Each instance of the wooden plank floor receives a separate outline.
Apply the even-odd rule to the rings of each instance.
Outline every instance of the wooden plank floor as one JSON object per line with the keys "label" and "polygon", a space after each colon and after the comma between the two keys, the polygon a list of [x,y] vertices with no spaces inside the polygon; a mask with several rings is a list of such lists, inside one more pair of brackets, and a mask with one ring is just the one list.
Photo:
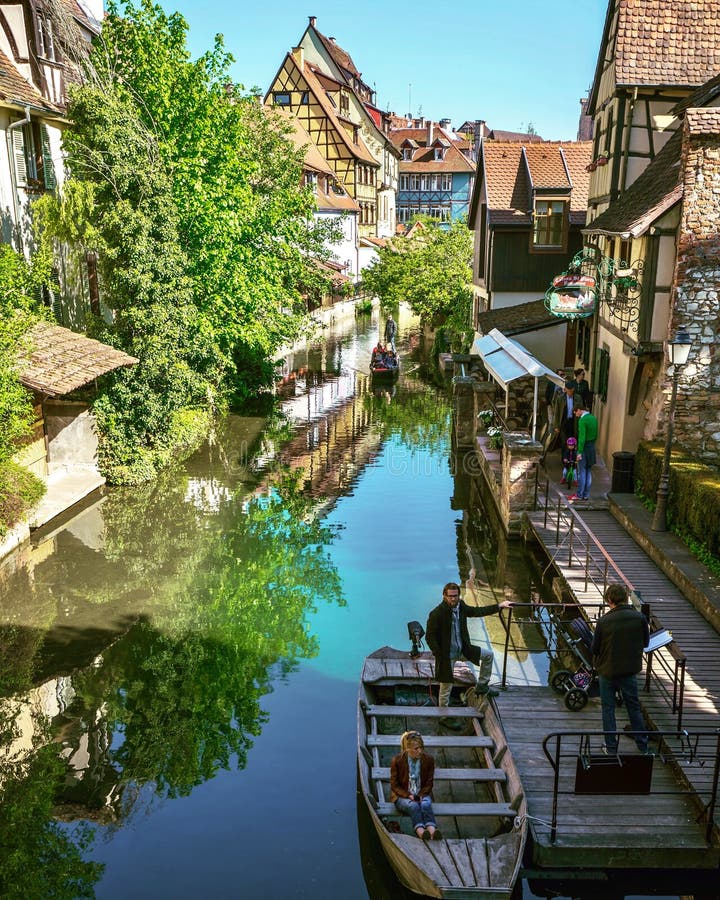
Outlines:
{"label": "wooden plank floor", "polygon": [[[533,864],[550,867],[639,868],[715,868],[720,860],[720,848],[707,848],[704,829],[697,821],[697,810],[691,793],[679,791],[673,765],[659,757],[654,760],[651,793],[647,795],[576,795],[573,791],[579,739],[567,741],[568,756],[562,760],[558,812],[558,831],[555,843],[551,841],[549,824],[552,814],[553,770],[542,749],[542,741],[547,734],[557,731],[598,731],[600,727],[600,703],[592,699],[583,711],[571,712],[565,708],[563,698],[549,688],[533,686],[509,686],[495,701],[521,777],[527,800],[530,830],[533,838]],[[596,751],[603,737],[593,738]],[[632,752],[633,744],[628,741],[627,752]]]}
{"label": "wooden plank floor", "polygon": [[[700,614],[607,510],[587,509],[578,512],[622,573],[650,606],[653,612],[672,633],[677,644],[687,658],[682,727],[689,730],[696,729],[710,730],[720,728],[720,635]],[[585,585],[585,570],[577,559],[569,566],[567,549],[557,553],[554,527],[544,528],[542,512],[528,514],[532,529],[551,557],[555,556],[555,566],[566,580],[580,603],[586,606],[591,619],[596,613],[603,585]],[[678,758],[676,769],[681,772],[689,787],[696,789],[702,803],[707,800],[707,791],[712,777],[714,750],[713,741],[709,738],[702,741],[704,758],[688,759],[687,746],[681,741],[669,739],[668,744]],[[641,692],[641,699],[647,718],[658,731],[676,730],[678,720],[661,689],[672,693],[672,680],[656,663],[652,669],[659,674],[661,685],[653,681],[649,693]],[[587,707],[594,712],[592,727],[600,728],[599,700]],[[626,717],[621,709],[618,715],[618,728],[625,727]],[[592,550],[593,559],[601,563],[601,556],[597,550]]]}

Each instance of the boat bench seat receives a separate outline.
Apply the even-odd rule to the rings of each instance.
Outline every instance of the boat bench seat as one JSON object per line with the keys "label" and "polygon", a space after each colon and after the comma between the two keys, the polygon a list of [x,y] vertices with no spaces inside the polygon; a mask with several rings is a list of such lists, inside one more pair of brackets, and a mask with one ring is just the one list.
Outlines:
{"label": "boat bench seat", "polygon": [[[488,782],[505,782],[507,778],[505,771],[497,768],[443,768],[435,767],[434,774],[434,780],[454,780]],[[390,767],[371,767],[371,779],[390,781]]]}
{"label": "boat bench seat", "polygon": [[469,718],[482,719],[484,714],[471,707],[404,706],[376,705],[370,705],[364,708],[367,715],[376,717],[387,716],[395,717],[402,716],[425,718]]}
{"label": "boat bench seat", "polygon": [[[508,803],[433,803],[433,810],[436,816],[486,816],[515,818],[518,814]],[[394,803],[388,802],[375,802],[377,813],[382,816],[391,816],[400,814]]]}
{"label": "boat bench seat", "polygon": [[[423,735],[423,742],[426,747],[441,748],[445,747],[460,748],[494,748],[494,739],[488,736],[464,735]],[[368,747],[399,747],[401,738],[399,734],[371,734],[366,736],[366,743]]]}

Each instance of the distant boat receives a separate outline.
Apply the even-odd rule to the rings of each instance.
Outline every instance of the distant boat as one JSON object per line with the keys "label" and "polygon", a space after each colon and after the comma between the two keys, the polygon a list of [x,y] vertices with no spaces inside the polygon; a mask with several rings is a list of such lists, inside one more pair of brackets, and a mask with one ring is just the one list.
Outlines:
{"label": "distant boat", "polygon": [[388,354],[379,355],[374,355],[370,364],[370,372],[372,376],[376,378],[391,379],[398,376],[400,369],[400,361],[396,351],[390,359]]}
{"label": "distant boat", "polygon": [[[520,781],[493,703],[472,691],[474,676],[467,668],[463,674],[456,665],[455,680],[470,688],[469,705],[440,709],[430,693],[434,680],[434,658],[426,651],[413,657],[407,652],[385,647],[366,657],[361,676],[358,709],[358,766],[361,791],[385,855],[402,883],[411,891],[431,897],[493,899],[510,898],[519,873],[527,834],[526,803]],[[409,817],[401,816],[389,798],[390,760],[399,751],[401,734],[409,729],[421,732],[426,749],[435,759],[433,807],[443,840],[425,842],[413,834]],[[450,733],[441,719],[450,714],[464,731]]]}

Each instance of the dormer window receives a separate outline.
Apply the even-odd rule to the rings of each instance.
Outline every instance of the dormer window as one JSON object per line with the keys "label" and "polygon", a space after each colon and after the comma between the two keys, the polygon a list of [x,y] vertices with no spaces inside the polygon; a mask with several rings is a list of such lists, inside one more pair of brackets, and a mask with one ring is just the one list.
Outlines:
{"label": "dormer window", "polygon": [[567,238],[567,220],[568,204],[566,200],[558,199],[536,199],[533,212],[532,247],[537,250],[542,249],[559,251],[565,249]]}
{"label": "dormer window", "polygon": [[403,147],[402,152],[402,159],[405,161],[410,161],[412,158],[412,149],[409,147]]}
{"label": "dormer window", "polygon": [[434,149],[434,161],[441,161],[444,159],[445,149],[441,146],[436,146]]}

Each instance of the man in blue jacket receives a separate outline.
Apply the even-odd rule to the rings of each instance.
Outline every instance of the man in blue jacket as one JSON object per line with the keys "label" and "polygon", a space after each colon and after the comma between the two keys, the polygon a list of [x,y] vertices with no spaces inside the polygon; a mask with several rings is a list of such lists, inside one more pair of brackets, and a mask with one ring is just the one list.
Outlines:
{"label": "man in blue jacket", "polygon": [[643,668],[643,651],[649,641],[649,626],[645,616],[628,603],[628,591],[622,584],[610,584],[604,596],[610,610],[598,622],[592,644],[593,664],[599,675],[603,730],[605,734],[605,751],[610,755],[618,755],[618,739],[615,713],[616,691],[620,691],[629,717],[634,739],[640,752],[644,754],[648,752],[648,738],[645,732],[646,726],[638,697],[637,675]]}

